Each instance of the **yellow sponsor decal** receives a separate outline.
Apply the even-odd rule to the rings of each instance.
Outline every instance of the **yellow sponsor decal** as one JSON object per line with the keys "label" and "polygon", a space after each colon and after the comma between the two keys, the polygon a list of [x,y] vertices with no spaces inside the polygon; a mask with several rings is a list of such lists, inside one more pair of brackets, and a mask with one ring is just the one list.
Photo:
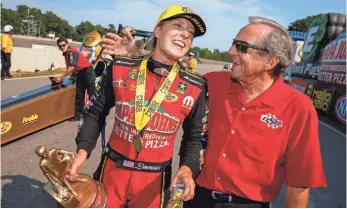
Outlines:
{"label": "yellow sponsor decal", "polygon": [[313,103],[317,110],[318,109],[324,111],[328,111],[333,94],[329,92],[326,89],[322,90],[314,89],[313,92],[312,96],[313,100]]}
{"label": "yellow sponsor decal", "polygon": [[1,123],[1,135],[2,135],[10,131],[12,127],[12,123],[8,121]]}
{"label": "yellow sponsor decal", "polygon": [[164,100],[167,102],[176,102],[178,100],[178,96],[170,92],[169,92],[165,98]]}
{"label": "yellow sponsor decal", "polygon": [[24,124],[28,124],[36,121],[37,119],[38,121],[39,116],[36,114],[34,114],[29,117],[23,117],[22,123]]}

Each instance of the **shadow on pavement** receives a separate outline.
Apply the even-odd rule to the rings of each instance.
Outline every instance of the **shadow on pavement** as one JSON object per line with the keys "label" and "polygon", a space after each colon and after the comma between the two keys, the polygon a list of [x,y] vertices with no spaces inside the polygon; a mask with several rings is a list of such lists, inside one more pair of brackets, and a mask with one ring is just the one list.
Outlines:
{"label": "shadow on pavement", "polygon": [[1,176],[2,188],[1,207],[19,208],[23,207],[28,208],[48,208],[46,207],[52,208],[57,207],[56,201],[46,192],[42,188],[44,183],[40,181],[20,175],[11,176],[9,175]]}

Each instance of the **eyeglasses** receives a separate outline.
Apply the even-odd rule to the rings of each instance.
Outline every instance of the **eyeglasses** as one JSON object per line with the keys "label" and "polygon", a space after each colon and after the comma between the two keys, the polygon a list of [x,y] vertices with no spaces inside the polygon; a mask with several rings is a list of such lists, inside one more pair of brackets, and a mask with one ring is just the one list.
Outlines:
{"label": "eyeglasses", "polygon": [[236,40],[234,38],[232,45],[235,45],[235,47],[237,51],[237,52],[246,53],[247,53],[248,48],[250,48],[258,50],[265,52],[269,52],[266,48],[262,48],[248,43],[244,41]]}
{"label": "eyeglasses", "polygon": [[59,48],[62,48],[66,46],[66,44],[62,44],[64,45],[58,45]]}

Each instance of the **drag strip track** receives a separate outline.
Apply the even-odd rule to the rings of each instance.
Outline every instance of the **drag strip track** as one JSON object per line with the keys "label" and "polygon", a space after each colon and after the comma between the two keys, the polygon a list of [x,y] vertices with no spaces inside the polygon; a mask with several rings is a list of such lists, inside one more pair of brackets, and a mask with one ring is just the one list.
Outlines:
{"label": "drag strip track", "polygon": [[[42,145],[48,148],[54,147],[65,149],[71,151],[75,151],[76,147],[74,139],[76,135],[78,122],[70,122],[66,121],[22,138],[6,145],[2,146],[1,151],[1,207],[21,207],[46,208],[57,207],[55,201],[45,192],[41,188],[47,181],[39,167],[39,160],[34,151],[36,146]],[[309,207],[346,207],[346,140],[344,135],[336,132],[327,126],[320,123],[319,127],[320,141],[326,175],[328,182],[328,188],[320,189],[311,189]],[[50,83],[49,78],[30,78],[32,79],[10,80],[1,81],[2,98],[15,95]],[[99,162],[101,153],[101,143],[99,138],[97,147],[93,152],[90,158],[82,170],[82,172],[92,175]],[[174,154],[174,171],[176,171],[178,162],[177,155],[182,131],[180,130],[176,139]],[[114,110],[113,109],[107,119],[106,136],[110,136],[114,119]],[[205,72],[217,69],[222,69],[222,65],[218,66],[214,65],[199,65],[198,72],[206,73]],[[274,207],[284,207],[284,189],[272,205]]]}
{"label": "drag strip track", "polygon": [[6,79],[2,81],[1,82],[1,99],[3,99],[8,97],[17,95],[21,93],[41,87],[48,84],[51,84],[51,82],[48,77],[23,78],[17,79]]}

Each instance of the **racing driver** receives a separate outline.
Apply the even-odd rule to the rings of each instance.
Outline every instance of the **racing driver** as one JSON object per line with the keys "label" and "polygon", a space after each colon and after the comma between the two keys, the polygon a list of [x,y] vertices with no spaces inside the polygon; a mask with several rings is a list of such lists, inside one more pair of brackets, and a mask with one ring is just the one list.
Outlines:
{"label": "racing driver", "polygon": [[[205,80],[191,72],[187,72],[178,60],[184,56],[190,49],[194,38],[205,34],[206,26],[202,19],[189,8],[179,5],[171,5],[161,14],[153,31],[154,39],[154,48],[153,53],[135,58],[116,56],[111,63],[104,71],[101,79],[97,84],[95,92],[84,111],[79,132],[76,138],[77,148],[77,154],[72,165],[67,171],[67,177],[72,181],[77,177],[76,173],[83,165],[95,147],[100,131],[111,108],[115,106],[115,123],[107,146],[98,169],[94,177],[101,181],[106,189],[108,197],[107,207],[135,207],[139,208],[150,207],[165,207],[169,196],[171,173],[171,165],[175,139],[177,132],[182,124],[184,133],[180,149],[180,168],[171,183],[171,187],[177,183],[184,183],[185,189],[181,199],[185,201],[192,199],[195,187],[194,180],[200,169],[200,153],[206,143],[207,133],[205,129],[207,120],[207,92]],[[108,34],[109,39],[104,41],[104,46],[109,54],[113,55],[117,49],[108,47],[118,40],[132,38],[128,31],[125,37],[112,34]],[[134,40],[130,40],[124,51],[131,52],[135,47]],[[119,50],[123,47],[120,43]]]}

